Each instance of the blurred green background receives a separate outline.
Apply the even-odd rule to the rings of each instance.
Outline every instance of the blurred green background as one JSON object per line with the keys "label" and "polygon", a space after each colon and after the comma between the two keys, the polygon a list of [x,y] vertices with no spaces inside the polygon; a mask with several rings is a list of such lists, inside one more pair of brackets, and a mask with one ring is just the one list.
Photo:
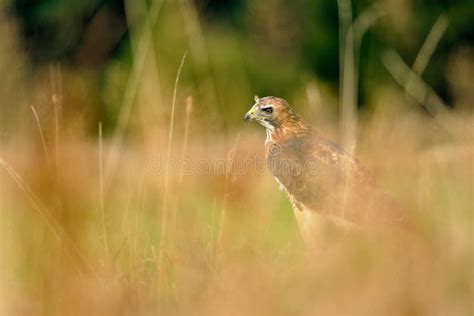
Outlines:
{"label": "blurred green background", "polygon": [[[324,92],[334,97],[334,101],[324,105],[337,115],[337,102],[339,86],[339,35],[338,0],[298,1],[268,0],[264,1],[229,0],[160,1],[82,0],[19,0],[7,2],[8,14],[19,22],[20,46],[25,49],[29,62],[24,73],[25,77],[33,77],[37,70],[56,62],[86,76],[85,83],[80,86],[81,91],[68,91],[73,95],[88,94],[88,101],[70,105],[72,113],[84,113],[104,122],[106,130],[112,128],[117,122],[121,99],[132,64],[134,33],[137,43],[148,22],[153,28],[154,60],[164,87],[156,87],[159,93],[171,85],[183,53],[189,51],[188,59],[183,71],[182,81],[185,93],[192,94],[202,110],[201,115],[220,130],[229,126],[239,126],[242,114],[252,102],[252,95],[275,95],[294,100],[302,99],[307,82],[315,81]],[[474,1],[430,1],[424,0],[382,1],[352,0],[352,12],[348,13],[354,20],[371,10],[378,10],[382,14],[368,29],[362,39],[360,55],[359,107],[370,108],[373,98],[385,87],[395,83],[381,62],[381,54],[388,48],[395,49],[408,64],[412,65],[425,39],[439,17],[443,15],[448,23],[447,28],[434,52],[422,77],[450,106],[464,106],[471,110],[470,98],[457,103],[455,80],[450,80],[448,68],[464,51],[471,59],[474,42]],[[150,11],[152,6],[157,6],[156,15]],[[90,128],[95,129],[95,122]]]}

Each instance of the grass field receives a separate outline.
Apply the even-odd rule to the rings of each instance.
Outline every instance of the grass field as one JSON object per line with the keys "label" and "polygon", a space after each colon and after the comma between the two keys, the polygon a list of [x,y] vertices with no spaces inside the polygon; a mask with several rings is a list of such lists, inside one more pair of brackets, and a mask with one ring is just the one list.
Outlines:
{"label": "grass field", "polygon": [[[0,138],[0,246],[0,312],[6,315],[25,314],[66,315],[142,314],[197,315],[468,315],[473,313],[473,295],[474,117],[471,112],[456,108],[431,115],[427,113],[433,106],[429,97],[424,109],[400,88],[380,90],[370,110],[359,112],[355,152],[376,177],[383,188],[397,199],[417,222],[419,238],[396,244],[372,237],[333,241],[316,251],[307,251],[300,237],[290,204],[268,171],[262,168],[264,132],[259,126],[232,124],[223,127],[226,118],[244,115],[236,104],[245,98],[218,93],[219,109],[212,108],[204,101],[212,99],[212,81],[205,81],[198,87],[180,81],[194,58],[193,53],[174,64],[160,78],[155,71],[153,59],[138,46],[128,84],[109,93],[119,110],[115,126],[101,121],[94,114],[93,97],[87,94],[88,76],[65,66],[52,65],[36,72],[34,78],[25,79],[26,73],[8,78],[0,93],[0,101],[9,106]],[[335,140],[342,139],[339,116],[326,109],[326,104],[334,103],[334,97],[315,81],[301,86],[301,94],[287,98],[323,134]],[[27,63],[13,36],[9,36],[0,59],[5,73],[21,72]],[[422,83],[414,81],[412,94],[417,95]],[[252,92],[245,88],[248,106],[252,105]],[[4,31],[11,25],[2,21]],[[107,80],[114,81],[113,70]],[[225,75],[217,70],[216,77]]]}

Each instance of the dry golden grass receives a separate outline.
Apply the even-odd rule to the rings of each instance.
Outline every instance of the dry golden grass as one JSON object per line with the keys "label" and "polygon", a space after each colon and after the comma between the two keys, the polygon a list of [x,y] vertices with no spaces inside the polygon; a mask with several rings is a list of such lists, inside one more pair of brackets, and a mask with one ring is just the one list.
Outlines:
{"label": "dry golden grass", "polygon": [[[287,314],[292,313],[315,314],[468,314],[472,307],[472,209],[473,149],[472,140],[446,136],[432,121],[416,111],[401,110],[395,106],[382,108],[364,122],[360,138],[359,154],[387,190],[392,192],[419,222],[424,242],[405,240],[403,247],[393,247],[370,236],[364,240],[346,240],[331,243],[315,253],[307,253],[299,237],[289,204],[268,173],[259,173],[252,164],[243,174],[228,174],[223,164],[229,156],[239,167],[250,157],[262,157],[262,131],[251,128],[237,132],[242,134],[232,154],[236,135],[212,136],[193,132],[194,121],[191,114],[191,131],[184,155],[191,167],[183,173],[173,166],[168,176],[168,190],[156,157],[166,152],[166,141],[161,147],[159,139],[166,137],[151,130],[143,130],[143,137],[123,145],[117,158],[118,167],[101,192],[100,152],[97,137],[60,134],[58,157],[50,155],[55,151],[52,132],[44,141],[33,124],[2,144],[2,272],[3,310],[10,314],[21,313],[94,314],[113,313],[128,314],[161,312],[168,314]],[[176,163],[183,155],[183,131],[178,131],[169,156]],[[165,236],[161,234],[164,194],[168,194]],[[201,162],[218,163],[216,170],[197,169]],[[103,152],[111,152],[111,143],[104,138]],[[472,118],[465,125],[466,136],[471,132]],[[180,97],[177,106],[185,106]],[[49,164],[58,166],[49,172]]]}

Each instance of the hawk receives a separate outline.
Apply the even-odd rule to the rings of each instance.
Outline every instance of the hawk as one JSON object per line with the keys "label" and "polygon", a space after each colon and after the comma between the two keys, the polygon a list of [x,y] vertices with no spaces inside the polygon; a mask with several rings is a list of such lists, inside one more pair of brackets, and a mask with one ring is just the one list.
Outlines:
{"label": "hawk", "polygon": [[255,103],[245,115],[245,121],[255,121],[266,128],[265,153],[268,167],[276,180],[291,202],[303,238],[306,242],[311,243],[319,238],[328,224],[332,226],[361,228],[370,225],[378,227],[404,223],[405,215],[402,209],[382,191],[377,187],[373,178],[362,164],[345,148],[326,139],[317,132],[296,113],[286,100],[276,97],[270,96],[262,98],[255,96]]}

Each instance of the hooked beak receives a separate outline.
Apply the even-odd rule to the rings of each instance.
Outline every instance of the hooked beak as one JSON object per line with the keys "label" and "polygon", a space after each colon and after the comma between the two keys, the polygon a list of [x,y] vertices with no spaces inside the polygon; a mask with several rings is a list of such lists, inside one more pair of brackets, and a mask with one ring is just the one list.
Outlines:
{"label": "hooked beak", "polygon": [[254,119],[255,117],[255,111],[253,108],[251,109],[245,114],[244,118],[244,122],[247,122]]}

